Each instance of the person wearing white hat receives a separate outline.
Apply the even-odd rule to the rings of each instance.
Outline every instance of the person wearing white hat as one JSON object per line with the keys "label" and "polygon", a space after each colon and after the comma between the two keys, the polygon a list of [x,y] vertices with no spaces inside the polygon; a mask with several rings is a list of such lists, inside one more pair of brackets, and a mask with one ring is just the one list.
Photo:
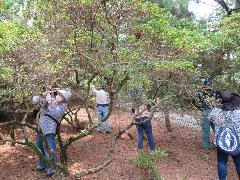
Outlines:
{"label": "person wearing white hat", "polygon": [[[56,131],[57,127],[61,120],[66,110],[65,102],[71,97],[71,92],[68,90],[62,90],[52,89],[52,91],[48,91],[45,95],[46,95],[45,99],[41,99],[38,95],[33,97],[33,102],[39,105],[45,105],[41,113],[39,121],[40,128],[47,141],[48,145],[52,151],[54,162],[57,162],[56,145],[55,139]],[[39,157],[39,163],[36,169],[36,171],[42,171],[46,169],[47,169],[47,173],[46,176],[49,177],[53,176],[56,172],[50,167],[42,160]],[[49,154],[44,146],[42,139],[39,133],[37,133],[36,138],[36,143],[38,147],[46,158],[49,159]]]}

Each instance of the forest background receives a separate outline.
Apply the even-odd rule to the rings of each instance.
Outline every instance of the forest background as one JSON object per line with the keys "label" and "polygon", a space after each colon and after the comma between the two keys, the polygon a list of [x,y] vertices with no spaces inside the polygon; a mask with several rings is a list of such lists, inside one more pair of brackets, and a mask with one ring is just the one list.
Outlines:
{"label": "forest background", "polygon": [[[155,104],[155,110],[164,113],[165,126],[169,132],[173,131],[169,117],[171,112],[190,112],[198,118],[200,112],[196,103],[196,93],[203,80],[209,78],[213,79],[214,86],[222,90],[231,90],[239,94],[240,74],[239,70],[240,62],[240,50],[239,41],[240,27],[239,0],[215,0],[216,6],[212,15],[207,18],[197,19],[189,9],[190,0],[175,1],[159,0],[101,0],[97,1],[89,0],[53,0],[49,1],[41,0],[0,0],[0,71],[1,142],[10,142],[16,146],[20,144],[28,147],[34,152],[43,158],[40,151],[35,145],[32,135],[37,129],[36,121],[32,120],[31,115],[36,107],[32,104],[32,96],[43,92],[43,88],[51,84],[57,85],[61,88],[71,89],[73,95],[69,103],[69,108],[64,118],[65,122],[75,130],[73,135],[64,138],[58,132],[58,138],[60,153],[60,163],[44,160],[55,167],[60,177],[69,175],[69,159],[72,155],[68,153],[69,148],[76,142],[92,134],[96,128],[94,111],[90,108],[95,106],[90,90],[91,84],[98,85],[104,84],[109,90],[111,102],[110,106],[112,111],[117,107],[123,110],[130,110],[131,98],[129,99],[128,92],[133,92],[137,89],[141,89],[141,97],[143,101]],[[134,125],[134,121],[124,125],[115,135],[112,144],[109,148],[108,159],[102,164],[84,172],[77,173],[78,177],[94,173],[102,169],[112,162],[112,155],[114,154],[117,140]],[[83,122],[79,118],[78,113],[83,109],[87,116],[87,120]],[[194,2],[199,4],[200,0]]]}

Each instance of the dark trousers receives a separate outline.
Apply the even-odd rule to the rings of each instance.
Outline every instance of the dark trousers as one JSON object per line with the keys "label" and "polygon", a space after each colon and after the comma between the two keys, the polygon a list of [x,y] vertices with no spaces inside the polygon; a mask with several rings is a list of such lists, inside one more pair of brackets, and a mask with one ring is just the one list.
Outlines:
{"label": "dark trousers", "polygon": [[[145,132],[147,136],[148,141],[148,145],[149,145],[151,151],[154,151],[155,149],[155,144],[153,135],[152,131],[152,127],[151,120],[148,120],[142,124],[135,125],[137,126],[138,136],[138,149],[141,150],[143,149],[143,132]],[[144,119],[140,118],[136,118],[136,122],[140,122]]]}
{"label": "dark trousers", "polygon": [[[218,172],[219,180],[226,180],[227,174],[227,166],[228,158],[228,154],[227,154],[223,151],[221,149],[217,148],[217,168]],[[240,153],[239,155],[233,156],[232,157],[237,171],[238,177],[239,180],[240,178]]]}

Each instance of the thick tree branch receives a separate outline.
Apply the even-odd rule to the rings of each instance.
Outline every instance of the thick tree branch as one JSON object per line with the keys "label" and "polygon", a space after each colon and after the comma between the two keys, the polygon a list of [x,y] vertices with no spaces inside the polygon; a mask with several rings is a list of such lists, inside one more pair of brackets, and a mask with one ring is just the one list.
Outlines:
{"label": "thick tree branch", "polygon": [[[97,166],[86,171],[80,172],[78,172],[75,176],[76,178],[81,179],[81,177],[91,174],[93,174],[101,170],[112,162],[112,158],[116,148],[116,144],[118,140],[118,138],[119,140],[122,134],[123,134],[134,125],[133,122],[131,123],[127,126],[127,127],[120,131],[116,134],[114,139],[113,139],[111,147],[108,153],[108,159],[100,165]],[[134,119],[132,120],[134,121]]]}
{"label": "thick tree branch", "polygon": [[[215,0],[215,2],[217,2],[221,7],[222,5],[222,7],[226,12],[228,15],[229,17],[232,13],[233,12],[238,12],[240,9],[240,7],[236,7],[231,9],[224,0]],[[236,3],[240,4],[240,0],[236,0]]]}
{"label": "thick tree branch", "polygon": [[99,72],[98,67],[91,62],[95,62],[96,61],[92,58],[88,56],[83,53],[78,51],[77,54],[83,57],[88,60],[87,62],[94,71],[95,69],[95,72]]}
{"label": "thick tree branch", "polygon": [[229,13],[230,8],[228,6],[224,0],[214,0],[218,3],[219,3],[226,12]]}
{"label": "thick tree branch", "polygon": [[[99,165],[86,171],[84,171],[76,173],[75,177],[79,179],[81,179],[81,177],[88,175],[93,174],[101,170],[112,162],[112,157],[114,154],[116,148],[116,144],[118,140],[122,135],[123,134],[134,125],[141,124],[142,124],[149,120],[150,119],[152,119],[155,109],[160,103],[170,97],[168,97],[168,96],[162,99],[158,102],[157,102],[155,106],[152,107],[153,111],[151,111],[151,115],[150,115],[149,119],[146,120],[141,122],[137,122],[135,121],[136,117],[136,115],[134,115],[131,123],[127,125],[124,129],[120,131],[116,134],[114,139],[113,139],[111,147],[108,153],[108,159],[106,161]],[[140,113],[142,113],[141,111]]]}

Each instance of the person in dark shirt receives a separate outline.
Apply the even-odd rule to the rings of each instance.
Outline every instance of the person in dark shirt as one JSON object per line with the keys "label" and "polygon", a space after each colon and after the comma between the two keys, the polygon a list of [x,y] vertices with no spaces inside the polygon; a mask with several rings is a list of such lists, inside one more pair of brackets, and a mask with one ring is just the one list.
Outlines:
{"label": "person in dark shirt", "polygon": [[202,134],[202,145],[203,149],[208,150],[210,149],[210,126],[214,132],[214,130],[215,127],[213,122],[212,121],[208,119],[208,116],[211,112],[214,106],[216,106],[216,104],[220,94],[220,91],[214,88],[213,88],[211,79],[208,79],[203,82],[203,85],[201,89],[198,93],[198,97],[201,104],[201,108],[203,116],[203,118],[201,122]]}

